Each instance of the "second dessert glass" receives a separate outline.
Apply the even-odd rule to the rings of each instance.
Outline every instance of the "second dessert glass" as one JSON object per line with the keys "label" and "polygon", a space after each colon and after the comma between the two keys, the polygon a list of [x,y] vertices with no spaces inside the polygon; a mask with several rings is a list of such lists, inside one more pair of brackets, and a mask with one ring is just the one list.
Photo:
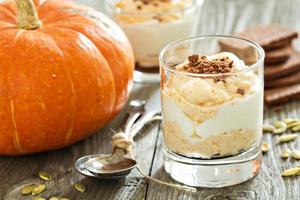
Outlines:
{"label": "second dessert glass", "polygon": [[134,73],[134,80],[137,82],[159,82],[159,63],[158,56],[163,47],[173,41],[196,35],[198,13],[202,0],[180,0],[182,1],[173,0],[106,0],[106,6],[108,13],[121,27],[125,32],[131,43],[135,54],[136,62],[136,69]]}
{"label": "second dessert glass", "polygon": [[[173,179],[190,186],[213,187],[222,187],[241,183],[255,176],[259,171],[261,164],[261,152],[260,148],[263,118],[263,80],[264,52],[262,48],[254,42],[230,36],[201,36],[175,42],[164,48],[160,55],[160,67],[164,144],[164,167]],[[226,48],[226,53],[224,47],[227,43],[238,45],[241,52],[234,54],[235,50]]]}

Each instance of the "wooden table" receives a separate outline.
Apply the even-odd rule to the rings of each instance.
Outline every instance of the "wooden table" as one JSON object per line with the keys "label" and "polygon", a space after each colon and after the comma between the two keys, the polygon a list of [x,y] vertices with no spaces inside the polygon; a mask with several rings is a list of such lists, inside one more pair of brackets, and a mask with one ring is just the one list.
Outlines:
{"label": "wooden table", "polygon": [[[72,200],[107,200],[111,199],[138,200],[144,199],[155,200],[191,199],[216,200],[230,199],[245,200],[283,200],[295,200],[300,199],[300,177],[282,178],[280,175],[281,171],[292,166],[300,165],[300,161],[283,161],[280,157],[281,150],[285,147],[300,149],[300,136],[297,141],[278,146],[274,136],[264,134],[263,139],[271,144],[271,150],[264,156],[262,168],[257,177],[242,184],[221,189],[211,189],[199,188],[197,193],[192,193],[176,190],[147,181],[136,171],[132,172],[128,177],[122,180],[109,182],[103,182],[83,177],[75,171],[67,173],[67,169],[72,168],[76,159],[87,154],[102,153],[111,153],[111,146],[109,141],[112,135],[109,130],[120,128],[124,122],[125,112],[123,111],[113,122],[93,136],[70,147],[59,151],[55,151],[22,157],[0,157],[0,198],[3,199],[7,191],[16,184],[33,179],[38,180],[37,175],[38,171],[47,171],[51,173],[54,179],[49,185],[45,198],[54,195],[68,197]],[[242,30],[249,25],[275,23],[290,27],[300,31],[300,0],[294,0],[279,1],[273,0],[206,0],[203,6],[199,24],[199,34],[226,34]],[[164,172],[161,147],[161,129],[159,125],[153,125],[142,132],[142,136],[138,136],[135,152],[142,168],[150,175],[165,181],[173,182],[169,176]],[[300,117],[300,103],[293,102],[284,106],[280,112],[275,109],[265,109],[265,121],[272,121],[289,117]],[[131,99],[138,98],[147,99],[154,91],[158,90],[158,85],[135,84]],[[71,185],[79,181],[83,182],[87,187],[87,193],[76,192]],[[96,6],[100,10],[103,6],[103,2],[98,0],[82,0],[87,4]],[[20,198],[25,200],[31,198]]]}

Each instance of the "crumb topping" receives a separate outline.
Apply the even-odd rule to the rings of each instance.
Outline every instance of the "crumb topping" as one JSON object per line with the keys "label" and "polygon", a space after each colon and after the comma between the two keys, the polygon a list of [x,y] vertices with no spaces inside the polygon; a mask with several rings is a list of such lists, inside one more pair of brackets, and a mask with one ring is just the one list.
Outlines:
{"label": "crumb topping", "polygon": [[212,74],[227,73],[231,72],[233,65],[233,60],[232,60],[228,57],[221,58],[217,58],[210,60],[208,60],[206,56],[200,56],[195,54],[188,57],[188,63],[184,66],[182,70],[183,70],[190,73],[203,74]]}
{"label": "crumb topping", "polygon": [[239,94],[244,95],[245,95],[245,90],[241,88],[238,88],[236,92]]}
{"label": "crumb topping", "polygon": [[[153,20],[157,21],[161,23],[164,22],[164,23],[178,20],[182,18],[183,14],[182,12],[173,12],[187,7],[192,4],[192,0],[182,0],[178,1],[172,0],[119,0],[115,5],[115,7],[125,12],[116,15],[121,20],[128,23],[141,23],[149,20]],[[147,14],[144,17],[143,14]]]}

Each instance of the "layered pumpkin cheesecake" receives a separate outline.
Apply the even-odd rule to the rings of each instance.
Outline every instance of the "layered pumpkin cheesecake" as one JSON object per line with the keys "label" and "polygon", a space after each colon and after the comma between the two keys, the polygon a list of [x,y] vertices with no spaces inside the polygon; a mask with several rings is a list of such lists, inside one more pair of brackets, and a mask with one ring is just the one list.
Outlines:
{"label": "layered pumpkin cheesecake", "polygon": [[247,150],[260,141],[263,104],[262,99],[263,94],[262,83],[257,74],[252,71],[250,67],[246,66],[242,60],[232,53],[223,52],[218,54],[208,56],[194,55],[189,56],[184,62],[174,66],[173,70],[170,74],[162,89],[162,106],[163,120],[164,142],[168,149],[182,155],[205,158],[210,158],[216,156],[220,156],[235,155],[242,151]]}
{"label": "layered pumpkin cheesecake", "polygon": [[119,1],[114,1],[112,9],[113,19],[120,25],[127,35],[134,49],[136,60],[138,66],[144,68],[156,68],[159,66],[158,57],[159,53],[163,47],[172,42],[179,39],[193,36],[196,30],[196,23],[195,18],[197,7],[194,0],[190,0],[117,0]]}

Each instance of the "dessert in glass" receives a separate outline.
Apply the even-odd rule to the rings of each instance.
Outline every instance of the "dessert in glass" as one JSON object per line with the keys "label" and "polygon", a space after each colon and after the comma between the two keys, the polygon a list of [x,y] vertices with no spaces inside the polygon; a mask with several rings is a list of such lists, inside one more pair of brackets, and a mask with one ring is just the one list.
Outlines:
{"label": "dessert in glass", "polygon": [[[257,174],[261,164],[261,156],[260,145],[262,132],[263,114],[263,68],[264,52],[262,48],[254,42],[230,36],[201,36],[175,42],[164,48],[160,55],[160,66],[164,146],[164,166],[167,173],[176,180],[187,185],[206,187],[222,187],[237,184],[252,178]],[[245,53],[246,57],[240,57],[229,51],[222,51],[221,44],[225,42],[238,44],[251,49],[251,55]],[[247,56],[251,56],[251,62],[247,60]]]}
{"label": "dessert in glass", "polygon": [[202,1],[203,0],[106,0],[106,8],[111,16],[121,27],[125,32],[129,39],[133,47],[136,60],[136,69],[134,79],[139,82],[159,82],[159,77],[158,73],[159,69],[159,63],[158,56],[163,47],[174,41],[195,35],[196,29],[198,9]]}

